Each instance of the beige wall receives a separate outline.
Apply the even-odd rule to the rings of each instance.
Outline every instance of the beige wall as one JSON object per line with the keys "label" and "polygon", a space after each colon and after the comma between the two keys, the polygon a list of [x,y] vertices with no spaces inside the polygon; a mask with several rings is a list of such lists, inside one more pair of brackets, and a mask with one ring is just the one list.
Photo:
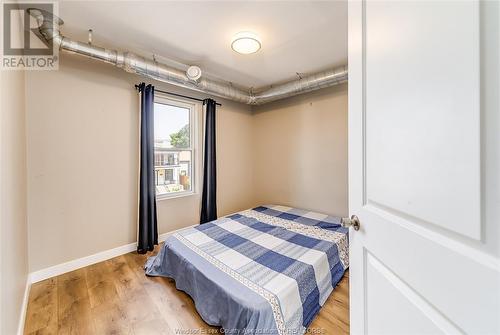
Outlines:
{"label": "beige wall", "polygon": [[[30,272],[130,243],[136,241],[138,153],[138,95],[132,86],[142,79],[106,64],[70,55],[62,55],[59,71],[44,72],[35,70],[27,74],[28,185],[28,211],[30,254]],[[224,105],[218,109],[218,190],[219,214],[224,215],[253,205],[251,158],[252,133],[251,112],[250,107],[218,99]],[[199,221],[199,195],[158,201],[159,232],[163,233],[194,224]],[[156,83],[157,88],[192,95],[194,93]]]}
{"label": "beige wall", "polygon": [[348,212],[347,191],[347,85],[344,84],[304,95],[262,106],[254,110],[254,172],[256,201],[260,203],[282,204],[345,217]]}
{"label": "beige wall", "polygon": [[0,281],[1,285],[0,308],[0,334],[16,334],[19,320],[21,313],[21,309],[28,273],[28,255],[26,205],[26,186],[25,95],[25,75],[22,71],[10,72],[0,70],[1,111],[0,130],[1,137],[0,142],[0,166],[1,172],[0,176],[1,194],[0,220],[1,225],[0,238]]}

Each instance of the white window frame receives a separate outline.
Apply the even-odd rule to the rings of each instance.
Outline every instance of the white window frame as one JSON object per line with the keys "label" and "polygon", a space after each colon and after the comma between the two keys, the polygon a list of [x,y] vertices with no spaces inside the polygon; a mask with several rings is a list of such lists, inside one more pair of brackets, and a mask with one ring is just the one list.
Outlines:
{"label": "white window frame", "polygon": [[160,194],[156,194],[156,200],[163,200],[189,196],[198,194],[198,172],[199,160],[200,158],[198,152],[199,140],[200,138],[198,124],[201,105],[190,100],[178,98],[174,98],[162,93],[155,92],[154,103],[189,109],[190,140],[190,144],[188,148],[167,149],[164,151],[168,152],[191,151],[191,157],[192,163],[190,169],[191,190],[178,192]]}

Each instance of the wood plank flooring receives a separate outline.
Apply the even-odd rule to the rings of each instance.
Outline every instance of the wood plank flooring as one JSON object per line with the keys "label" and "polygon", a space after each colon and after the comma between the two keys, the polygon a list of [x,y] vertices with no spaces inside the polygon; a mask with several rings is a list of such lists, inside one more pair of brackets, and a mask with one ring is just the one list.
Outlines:
{"label": "wood plank flooring", "polygon": [[[170,334],[179,335],[214,334],[219,333],[219,329],[206,324],[197,313],[193,302],[189,296],[175,288],[175,284],[171,279],[156,277],[146,277],[142,268],[146,259],[151,255],[140,255],[136,253],[131,253],[33,284],[30,293],[24,334],[120,334],[141,335]],[[349,275],[347,271],[344,276],[309,328],[316,334],[349,334]]]}

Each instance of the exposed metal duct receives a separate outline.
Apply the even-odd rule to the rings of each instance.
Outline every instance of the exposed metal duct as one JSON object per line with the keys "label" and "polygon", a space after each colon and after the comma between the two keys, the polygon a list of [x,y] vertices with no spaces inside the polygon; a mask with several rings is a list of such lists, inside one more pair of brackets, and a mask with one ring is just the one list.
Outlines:
{"label": "exposed metal duct", "polygon": [[347,66],[343,66],[335,69],[321,72],[281,84],[275,85],[263,90],[252,91],[233,86],[229,83],[201,77],[197,80],[190,79],[184,71],[153,60],[148,59],[133,53],[107,49],[100,47],[87,43],[72,40],[60,34],[60,27],[65,22],[61,19],[50,13],[40,9],[33,8],[28,10],[29,14],[37,20],[40,35],[48,42],[52,42],[61,49],[66,51],[102,61],[116,66],[126,71],[178,86],[239,102],[254,105],[262,104],[346,82],[348,77]]}

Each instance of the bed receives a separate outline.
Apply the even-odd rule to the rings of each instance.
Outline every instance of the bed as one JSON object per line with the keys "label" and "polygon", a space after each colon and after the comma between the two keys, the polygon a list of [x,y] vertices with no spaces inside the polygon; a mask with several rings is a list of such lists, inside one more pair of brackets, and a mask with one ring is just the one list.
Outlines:
{"label": "bed", "polygon": [[294,208],[268,204],[230,215],[211,222],[176,232],[167,239],[157,255],[149,258],[144,268],[148,276],[163,276],[175,279],[176,287],[191,296],[200,315],[210,325],[222,327],[226,333],[245,334],[303,334],[342,277],[348,266],[348,229],[340,226],[340,218]]}

